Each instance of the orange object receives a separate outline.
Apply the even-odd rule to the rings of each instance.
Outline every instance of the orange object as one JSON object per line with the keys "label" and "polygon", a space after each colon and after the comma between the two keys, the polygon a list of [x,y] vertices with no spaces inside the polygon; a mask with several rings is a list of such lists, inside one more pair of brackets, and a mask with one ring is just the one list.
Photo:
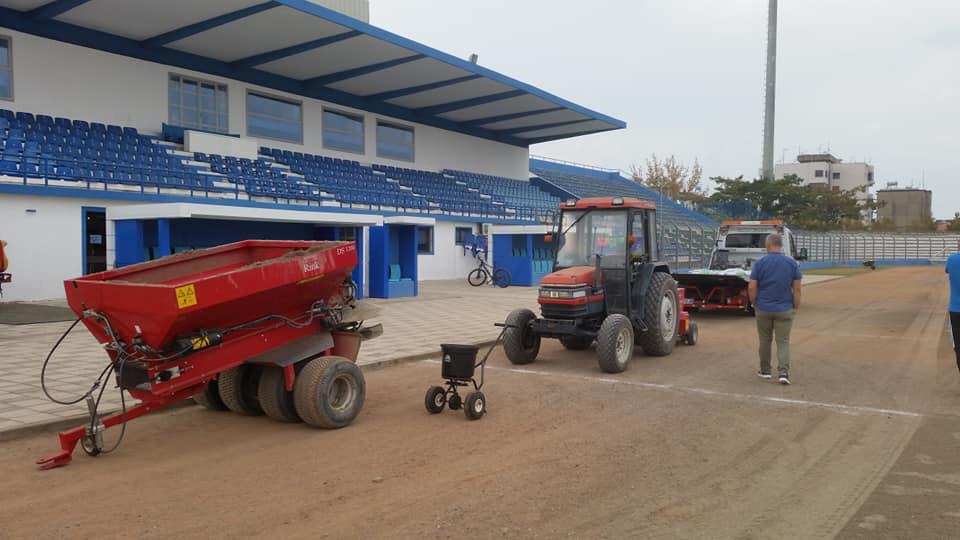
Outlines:
{"label": "orange object", "polygon": [[0,272],[5,272],[9,266],[9,262],[7,257],[6,257],[4,248],[6,247],[7,243],[6,241],[0,239]]}

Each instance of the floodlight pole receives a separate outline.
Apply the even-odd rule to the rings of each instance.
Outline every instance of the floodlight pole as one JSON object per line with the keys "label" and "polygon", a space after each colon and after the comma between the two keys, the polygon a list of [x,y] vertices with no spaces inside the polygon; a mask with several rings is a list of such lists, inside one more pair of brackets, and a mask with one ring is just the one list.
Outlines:
{"label": "floodlight pole", "polygon": [[764,128],[763,133],[763,151],[761,177],[767,179],[773,179],[774,173],[773,155],[774,149],[775,107],[776,81],[776,56],[778,0],[769,0],[765,88]]}

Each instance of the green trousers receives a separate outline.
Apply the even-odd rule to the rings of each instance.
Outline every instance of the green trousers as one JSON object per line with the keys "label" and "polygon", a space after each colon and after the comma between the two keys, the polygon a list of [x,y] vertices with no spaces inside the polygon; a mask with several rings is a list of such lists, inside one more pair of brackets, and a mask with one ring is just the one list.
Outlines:
{"label": "green trousers", "polygon": [[795,313],[792,309],[784,312],[771,312],[756,310],[756,321],[759,340],[759,347],[760,367],[762,372],[771,373],[772,343],[775,338],[777,344],[778,372],[788,372],[790,365],[790,350],[789,346],[790,334]]}

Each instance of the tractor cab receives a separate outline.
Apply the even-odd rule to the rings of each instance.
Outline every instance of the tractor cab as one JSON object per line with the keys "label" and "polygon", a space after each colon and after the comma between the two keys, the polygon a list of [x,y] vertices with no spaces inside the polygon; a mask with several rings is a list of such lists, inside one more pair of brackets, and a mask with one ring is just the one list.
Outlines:
{"label": "tractor cab", "polygon": [[542,338],[558,338],[567,349],[577,350],[588,349],[595,340],[601,369],[608,372],[622,372],[626,367],[636,343],[649,355],[669,355],[678,336],[689,337],[690,333],[674,281],[667,264],[660,261],[656,232],[656,207],[654,203],[625,197],[584,198],[563,204],[556,234],[550,239],[556,244],[554,265],[555,271],[541,280],[538,299],[542,316],[538,318],[530,310],[515,310],[508,321],[512,326],[504,338],[509,360],[518,365],[534,361]]}

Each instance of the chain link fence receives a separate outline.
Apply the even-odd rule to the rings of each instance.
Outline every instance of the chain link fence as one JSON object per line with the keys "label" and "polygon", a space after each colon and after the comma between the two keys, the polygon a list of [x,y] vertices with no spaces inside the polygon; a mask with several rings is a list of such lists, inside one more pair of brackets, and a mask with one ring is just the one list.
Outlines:
{"label": "chain link fence", "polygon": [[923,234],[919,233],[829,233],[795,232],[798,249],[806,248],[809,262],[823,262],[846,263],[853,261],[881,260],[898,261],[927,260],[935,262],[943,261],[951,254],[956,252],[960,235],[956,234],[936,233]]}

